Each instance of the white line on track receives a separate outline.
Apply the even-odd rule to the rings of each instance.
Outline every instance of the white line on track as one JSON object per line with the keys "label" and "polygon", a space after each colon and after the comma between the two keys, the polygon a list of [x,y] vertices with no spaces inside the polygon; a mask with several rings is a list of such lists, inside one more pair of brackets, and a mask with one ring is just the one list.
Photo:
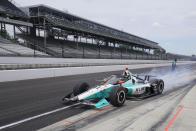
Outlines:
{"label": "white line on track", "polygon": [[68,106],[53,110],[54,111],[51,111],[41,114],[31,117],[25,119],[12,123],[11,123],[7,125],[1,126],[0,129],[1,130],[9,127],[23,123],[37,118],[48,115],[53,113],[58,112],[71,107],[80,104],[78,103]]}

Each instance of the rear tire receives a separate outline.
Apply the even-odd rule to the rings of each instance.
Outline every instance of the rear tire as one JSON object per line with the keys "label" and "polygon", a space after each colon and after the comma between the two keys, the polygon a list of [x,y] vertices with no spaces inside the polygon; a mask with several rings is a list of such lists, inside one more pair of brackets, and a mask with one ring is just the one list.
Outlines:
{"label": "rear tire", "polygon": [[162,80],[160,80],[157,88],[157,92],[158,94],[162,94],[162,93],[164,89],[164,81]]}
{"label": "rear tire", "polygon": [[126,99],[126,92],[124,88],[120,87],[115,87],[111,90],[110,97],[110,103],[114,106],[119,107],[123,105]]}
{"label": "rear tire", "polygon": [[88,90],[89,90],[90,86],[89,87],[88,83],[84,82],[83,83],[79,83],[73,88],[73,92],[74,96],[76,96]]}
{"label": "rear tire", "polygon": [[152,93],[157,94],[162,94],[164,87],[164,81],[163,80],[155,79],[153,80],[151,85],[154,84],[156,84],[156,86],[151,86],[152,92]]}

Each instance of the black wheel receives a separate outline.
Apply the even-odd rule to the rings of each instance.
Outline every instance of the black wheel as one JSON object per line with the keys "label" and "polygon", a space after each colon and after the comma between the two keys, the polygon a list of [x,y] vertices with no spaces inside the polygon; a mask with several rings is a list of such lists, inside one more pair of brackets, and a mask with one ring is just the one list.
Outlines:
{"label": "black wheel", "polygon": [[160,80],[158,84],[157,91],[158,94],[162,94],[162,93],[164,89],[164,84],[163,80]]}
{"label": "black wheel", "polygon": [[124,88],[120,87],[115,87],[111,90],[110,97],[110,103],[114,106],[115,106],[119,107],[123,105],[126,99],[126,93]]}
{"label": "black wheel", "polygon": [[73,88],[73,92],[74,96],[76,96],[88,90],[90,87],[86,82],[82,82],[84,83],[79,83]]}
{"label": "black wheel", "polygon": [[161,94],[162,93],[164,88],[164,84],[163,80],[155,79],[153,81],[152,79],[151,90],[152,88],[152,93],[155,94]]}

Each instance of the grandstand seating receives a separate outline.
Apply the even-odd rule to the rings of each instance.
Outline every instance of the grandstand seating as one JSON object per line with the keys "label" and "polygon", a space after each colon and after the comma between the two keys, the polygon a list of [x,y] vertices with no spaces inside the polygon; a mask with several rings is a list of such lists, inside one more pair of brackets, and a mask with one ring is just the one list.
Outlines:
{"label": "grandstand seating", "polygon": [[1,37],[0,38],[0,56],[34,56],[34,52],[36,56],[41,56],[46,57],[50,56],[42,52],[38,51],[33,52],[35,51],[34,50],[23,46],[18,44],[19,43],[14,43]]}
{"label": "grandstand seating", "polygon": [[[83,58],[81,57],[90,58],[111,58],[118,59],[122,58],[127,59],[143,59],[144,57],[147,59],[153,58],[150,55],[144,52],[140,51],[132,50],[128,50],[121,48],[114,48],[109,46],[105,46],[101,45],[100,47],[95,44],[83,43],[77,43],[73,41],[63,40],[59,40],[51,38],[47,38],[47,46],[46,44],[47,49],[48,49],[56,53],[58,57],[68,57]],[[41,37],[34,37],[22,35],[18,34],[18,36],[24,39],[29,42],[31,42],[31,45],[33,45],[33,41],[41,47],[44,47],[44,39]],[[99,51],[100,49],[100,53],[99,55]]]}

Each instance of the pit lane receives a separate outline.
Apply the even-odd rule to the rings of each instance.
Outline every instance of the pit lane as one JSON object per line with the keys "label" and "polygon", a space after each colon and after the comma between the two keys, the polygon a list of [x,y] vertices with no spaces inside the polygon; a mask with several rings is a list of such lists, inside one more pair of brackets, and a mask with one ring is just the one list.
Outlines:
{"label": "pit lane", "polygon": [[[99,73],[82,75],[51,78],[33,80],[29,80],[12,82],[8,82],[0,83],[0,103],[1,107],[0,114],[0,119],[1,123],[0,124],[1,127],[8,124],[15,122],[50,111],[60,108],[64,107],[60,101],[62,97],[67,92],[71,91],[75,83],[82,81],[86,81],[92,86],[97,84],[97,80],[99,80],[109,75],[117,73],[122,73],[119,71],[114,71],[116,72]],[[4,129],[6,130],[36,130],[45,127],[54,123],[62,120],[90,110],[92,110],[84,107],[75,107],[71,108],[68,108],[64,110],[35,119],[19,124]],[[136,107],[141,105],[155,100],[161,96],[157,96],[141,101],[131,101],[127,102],[123,108],[114,108],[110,109],[110,111],[126,109],[132,110],[131,106]],[[141,69],[130,70],[134,73],[150,72],[153,68],[145,68]],[[166,71],[170,69],[170,67],[163,67],[161,68],[156,68],[157,71],[162,72]],[[97,121],[99,117],[105,117],[105,115],[98,114],[94,119],[90,119],[90,122]],[[168,95],[172,92],[176,92],[179,88],[173,89],[175,90],[170,90],[162,95]],[[67,128],[67,130],[71,129],[74,130],[78,128],[75,124],[72,128]],[[85,127],[86,125],[82,125],[78,123],[79,127]],[[187,68],[196,69],[192,66]],[[107,114],[111,114],[108,111]],[[87,121],[87,126],[89,123]],[[127,105],[132,105],[130,106]]]}

